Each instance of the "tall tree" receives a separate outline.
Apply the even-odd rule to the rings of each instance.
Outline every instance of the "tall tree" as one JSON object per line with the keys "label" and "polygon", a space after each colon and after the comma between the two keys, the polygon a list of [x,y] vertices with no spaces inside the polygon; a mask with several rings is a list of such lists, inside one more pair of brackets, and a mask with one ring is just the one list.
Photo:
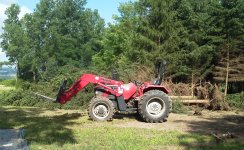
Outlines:
{"label": "tall tree", "polygon": [[220,39],[218,43],[219,45],[218,49],[219,51],[219,58],[218,63],[214,70],[214,76],[216,80],[225,81],[225,95],[227,94],[228,86],[229,81],[233,82],[234,81],[243,81],[243,62],[239,60],[243,59],[243,53],[244,45],[243,43],[244,39],[244,30],[243,32],[244,26],[244,2],[241,0],[221,0],[220,2],[216,2],[214,6],[215,10],[211,13],[213,18],[212,23],[218,30],[217,32],[212,32],[212,34],[217,34]]}
{"label": "tall tree", "polygon": [[17,72],[17,77],[21,77],[22,76],[21,71],[25,66],[26,65],[21,62],[25,59],[24,55],[26,54],[26,44],[28,41],[28,39],[23,29],[20,21],[18,16],[20,12],[20,8],[18,5],[14,4],[12,4],[5,12],[6,16],[7,14],[7,18],[4,22],[4,26],[3,28],[4,32],[1,36],[2,39],[1,46],[3,50],[9,58],[9,61],[16,64]]}
{"label": "tall tree", "polygon": [[67,65],[75,67],[86,68],[90,66],[94,53],[100,49],[100,42],[101,35],[104,29],[104,22],[95,9],[95,11],[85,8],[86,0],[41,0],[33,13],[25,15],[21,20],[18,19],[19,7],[15,4],[7,10],[7,18],[5,22],[5,27],[4,29],[2,46],[13,61],[17,62],[18,66],[23,65],[19,70],[23,76],[21,78],[34,80],[44,78],[49,78],[55,76],[59,67]]}
{"label": "tall tree", "polygon": [[104,34],[101,42],[102,44],[102,48],[93,58],[94,65],[95,65],[102,70],[106,68],[118,68],[124,69],[131,64],[133,60],[129,58],[130,55],[133,50],[132,46],[132,42],[133,38],[135,38],[134,34],[135,34],[136,19],[135,15],[134,4],[130,2],[119,6],[119,11],[121,14],[121,16],[114,16],[114,19],[118,22],[115,24],[109,24],[109,26],[106,30]]}
{"label": "tall tree", "polygon": [[170,61],[170,69],[179,66],[181,59],[184,59],[179,52],[179,46],[181,42],[180,38],[180,32],[182,31],[182,27],[180,22],[176,20],[176,15],[173,9],[173,5],[175,1],[158,1],[143,0],[132,3],[128,3],[124,4],[119,7],[120,15],[116,17],[117,25],[110,25],[105,38],[105,49],[97,55],[94,59],[99,60],[105,62],[110,65],[113,64],[110,62],[118,62],[122,64],[138,63],[149,66],[150,70],[152,70],[152,67],[156,59],[161,59],[163,58]]}

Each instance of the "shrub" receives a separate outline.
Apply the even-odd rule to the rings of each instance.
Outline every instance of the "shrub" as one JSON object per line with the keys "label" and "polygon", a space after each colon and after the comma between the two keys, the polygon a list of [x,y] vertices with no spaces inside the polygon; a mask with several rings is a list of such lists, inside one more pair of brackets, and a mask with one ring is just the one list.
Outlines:
{"label": "shrub", "polygon": [[51,86],[48,86],[51,84],[48,82],[40,82],[37,84],[31,84],[27,82],[23,82],[21,86],[23,88],[17,88],[16,90],[6,91],[0,94],[0,105],[4,105],[25,106],[30,106],[48,108],[54,109],[53,108],[75,109],[85,109],[87,106],[89,102],[94,95],[93,91],[93,87],[92,85],[88,86],[71,99],[73,100],[68,102],[64,105],[60,105],[59,103],[55,103],[49,102],[44,99],[40,97],[35,95],[36,92],[50,97],[56,98],[57,90]]}
{"label": "shrub", "polygon": [[244,92],[240,92],[242,93],[230,94],[228,94],[226,98],[226,100],[230,106],[231,107],[237,109],[239,109],[244,110]]}
{"label": "shrub", "polygon": [[14,102],[19,100],[23,98],[24,96],[24,92],[25,94],[24,90],[20,89],[16,90],[4,91],[4,92],[0,94],[0,103],[3,105],[12,105]]}
{"label": "shrub", "polygon": [[184,106],[182,102],[178,99],[177,100],[173,100],[172,108],[172,112],[175,113],[186,113],[187,111],[186,107]]}

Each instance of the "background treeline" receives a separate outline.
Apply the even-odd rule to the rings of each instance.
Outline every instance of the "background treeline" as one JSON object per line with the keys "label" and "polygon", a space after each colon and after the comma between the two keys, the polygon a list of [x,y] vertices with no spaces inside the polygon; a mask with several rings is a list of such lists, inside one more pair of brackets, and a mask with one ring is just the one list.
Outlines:
{"label": "background treeline", "polygon": [[21,20],[18,16],[20,9],[18,5],[14,4],[6,10],[7,19],[4,22],[1,46],[9,58],[10,62],[16,65],[17,69],[17,77],[21,80],[38,83],[47,82],[58,88],[58,84],[62,78],[67,78],[73,82],[78,76],[85,72],[93,73],[110,76],[112,69],[117,69],[120,75],[122,80],[127,81],[135,79],[144,80],[150,80],[153,76],[154,62],[159,59],[163,59],[167,61],[167,68],[166,79],[170,81],[177,82],[195,83],[203,81],[219,82],[233,85],[231,91],[242,91],[244,84],[244,33],[244,0],[140,0],[119,5],[120,15],[114,17],[115,23],[106,25],[104,21],[99,15],[98,11],[85,8],[86,0],[41,0],[32,14],[26,14]]}

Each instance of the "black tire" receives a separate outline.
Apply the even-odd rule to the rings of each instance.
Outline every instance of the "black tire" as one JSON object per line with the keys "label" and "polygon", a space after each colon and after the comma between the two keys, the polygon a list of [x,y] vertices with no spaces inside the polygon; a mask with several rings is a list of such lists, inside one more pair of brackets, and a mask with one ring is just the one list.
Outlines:
{"label": "black tire", "polygon": [[88,114],[90,119],[96,121],[105,121],[112,120],[114,113],[114,106],[112,102],[107,98],[100,96],[98,97],[96,97],[92,98],[88,107]]}
{"label": "black tire", "polygon": [[166,120],[166,119],[169,115],[170,112],[172,108],[172,103],[168,95],[163,92],[164,91],[156,90],[151,90],[143,94],[141,101],[140,99],[138,108],[140,116],[147,122],[156,123],[167,121]]}

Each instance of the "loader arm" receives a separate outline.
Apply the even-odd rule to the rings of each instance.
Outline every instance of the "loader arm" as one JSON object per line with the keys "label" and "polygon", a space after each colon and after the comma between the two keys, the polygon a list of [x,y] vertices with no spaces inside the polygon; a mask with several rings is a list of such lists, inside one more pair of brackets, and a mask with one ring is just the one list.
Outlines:
{"label": "loader arm", "polygon": [[[81,90],[86,87],[89,83],[91,83],[95,85],[98,85],[102,87],[107,91],[114,95],[119,96],[123,94],[119,92],[119,88],[120,89],[123,82],[119,81],[117,81],[109,79],[91,74],[83,74],[71,87],[67,90],[66,91],[61,88],[64,85],[62,84],[59,91],[59,92],[57,96],[56,102],[58,102],[62,104],[64,104],[68,101],[74,96]],[[111,84],[114,87],[118,87],[114,89],[111,88]]]}

